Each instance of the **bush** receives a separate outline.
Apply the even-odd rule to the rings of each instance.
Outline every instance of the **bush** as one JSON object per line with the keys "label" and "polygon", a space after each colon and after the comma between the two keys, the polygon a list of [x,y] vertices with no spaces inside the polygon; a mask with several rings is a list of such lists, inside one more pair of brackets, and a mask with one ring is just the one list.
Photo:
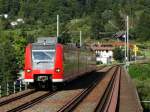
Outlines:
{"label": "bush", "polygon": [[[150,98],[150,93],[149,95],[150,91],[150,82],[149,84],[150,80],[150,64],[136,64],[134,65],[130,65],[129,68],[129,73],[134,80],[135,84],[136,84],[137,88],[141,101],[145,100],[149,100]],[[143,104],[144,110],[148,110],[149,109],[148,104],[145,103]]]}
{"label": "bush", "polygon": [[118,47],[116,47],[113,51],[113,55],[114,59],[120,62],[122,62],[124,58],[124,53],[122,49]]}

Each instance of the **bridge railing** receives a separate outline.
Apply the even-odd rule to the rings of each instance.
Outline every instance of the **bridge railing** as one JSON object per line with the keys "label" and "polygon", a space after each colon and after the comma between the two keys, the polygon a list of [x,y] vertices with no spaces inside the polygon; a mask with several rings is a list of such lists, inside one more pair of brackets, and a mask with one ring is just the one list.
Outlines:
{"label": "bridge railing", "polygon": [[22,83],[22,82],[17,83],[15,82],[6,82],[8,83],[4,83],[0,85],[0,97],[2,97],[17,93],[18,92],[20,92],[27,89],[27,85]]}

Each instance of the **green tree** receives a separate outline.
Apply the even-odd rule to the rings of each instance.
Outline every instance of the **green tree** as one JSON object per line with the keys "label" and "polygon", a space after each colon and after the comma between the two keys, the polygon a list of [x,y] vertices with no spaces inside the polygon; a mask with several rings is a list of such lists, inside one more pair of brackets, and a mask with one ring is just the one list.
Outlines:
{"label": "green tree", "polygon": [[1,76],[1,80],[5,82],[8,81],[13,81],[16,77],[16,73],[17,65],[15,52],[12,42],[12,38],[8,37],[4,37],[6,38],[2,37],[4,38],[3,40],[1,36],[0,42],[1,44],[0,43],[1,49],[1,53],[0,51],[1,58],[0,56],[1,63],[0,70],[1,74],[0,72]]}
{"label": "green tree", "polygon": [[14,46],[15,54],[14,55],[16,56],[17,64],[16,62],[17,68],[22,69],[23,69],[24,61],[25,45],[26,46],[27,45],[27,41],[26,38],[25,38],[21,36],[17,38],[15,38],[15,39],[13,43],[14,43],[13,46]]}
{"label": "green tree", "polygon": [[135,30],[136,32],[136,37],[141,39],[144,40],[149,40],[150,39],[149,35],[150,37],[150,12],[147,12],[145,11],[141,14],[140,19],[137,26]]}
{"label": "green tree", "polygon": [[96,39],[99,39],[103,37],[103,35],[101,35],[101,32],[105,32],[104,26],[106,23],[107,22],[105,18],[102,18],[105,16],[103,16],[105,12],[105,10],[109,8],[108,5],[109,7],[108,3],[109,4],[107,0],[97,0],[96,3],[95,10],[91,17],[92,18],[91,23],[91,29],[92,37]]}
{"label": "green tree", "polygon": [[116,47],[113,51],[113,55],[114,59],[120,62],[122,62],[124,58],[124,53],[122,49],[118,47]]}

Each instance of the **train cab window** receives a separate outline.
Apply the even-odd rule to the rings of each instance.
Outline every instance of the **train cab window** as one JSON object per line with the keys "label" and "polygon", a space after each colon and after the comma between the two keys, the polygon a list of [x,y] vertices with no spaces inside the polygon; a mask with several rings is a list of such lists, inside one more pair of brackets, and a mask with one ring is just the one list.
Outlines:
{"label": "train cab window", "polygon": [[34,62],[37,61],[49,61],[53,62],[54,60],[55,51],[51,51],[41,50],[37,51],[39,50],[33,50],[32,53],[32,59]]}

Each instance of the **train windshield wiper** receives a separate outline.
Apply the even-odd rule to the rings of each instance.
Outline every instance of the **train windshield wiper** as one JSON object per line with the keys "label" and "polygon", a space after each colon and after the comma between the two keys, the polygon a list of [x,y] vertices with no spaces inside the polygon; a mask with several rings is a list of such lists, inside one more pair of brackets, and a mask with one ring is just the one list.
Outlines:
{"label": "train windshield wiper", "polygon": [[35,62],[38,64],[41,63],[47,63],[52,61],[48,60],[40,60]]}

